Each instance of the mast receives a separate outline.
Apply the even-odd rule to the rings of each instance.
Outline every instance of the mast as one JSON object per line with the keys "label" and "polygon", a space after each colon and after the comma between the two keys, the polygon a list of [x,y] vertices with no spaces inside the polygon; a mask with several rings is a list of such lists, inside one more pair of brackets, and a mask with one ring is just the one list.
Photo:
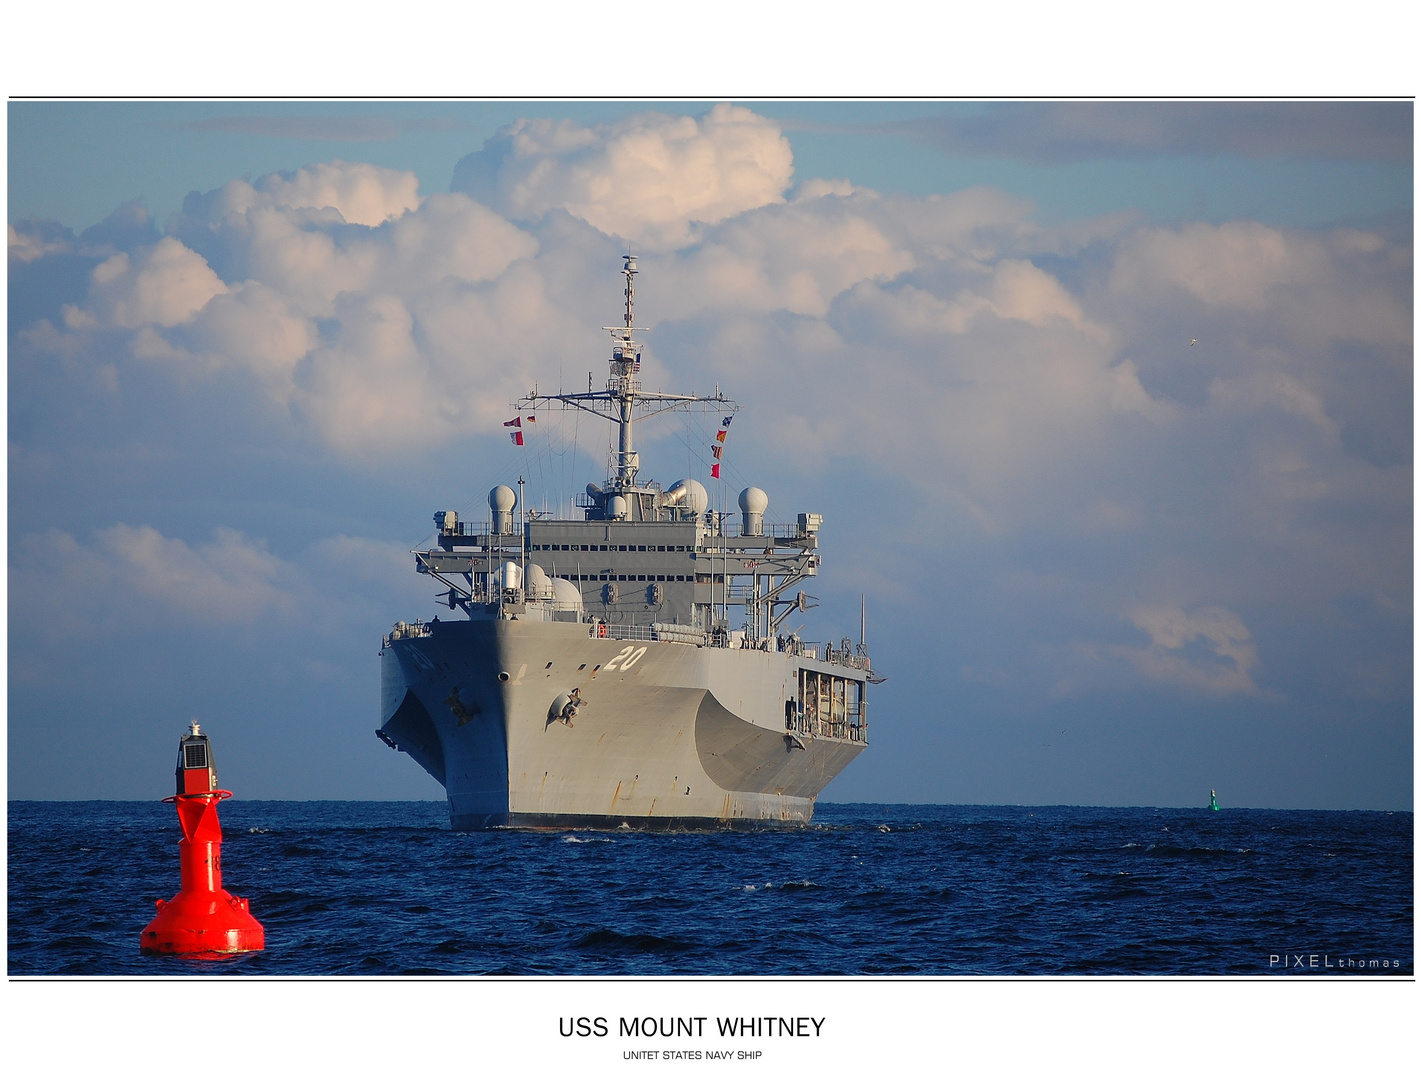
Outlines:
{"label": "mast", "polygon": [[633,336],[636,331],[649,332],[649,328],[634,327],[635,277],[637,273],[636,257],[629,252],[624,256],[625,296],[624,326],[603,328],[611,333],[613,340],[611,375],[608,385],[608,392],[616,403],[619,429],[619,444],[614,485],[619,488],[630,488],[634,483],[639,464],[633,445],[634,410],[640,387],[638,379],[641,345]]}
{"label": "mast", "polygon": [[557,402],[589,412],[618,424],[618,448],[609,494],[634,489],[640,460],[634,448],[634,424],[639,419],[645,419],[667,410],[698,402],[713,403],[734,413],[738,407],[717,390],[714,396],[685,395],[643,391],[639,379],[642,344],[634,337],[637,332],[649,332],[649,328],[635,326],[634,316],[636,257],[629,252],[624,257],[624,321],[622,325],[602,327],[613,337],[609,379],[604,390],[593,390],[589,376],[589,392],[542,395],[535,390],[515,404],[520,408],[536,408],[540,402]]}

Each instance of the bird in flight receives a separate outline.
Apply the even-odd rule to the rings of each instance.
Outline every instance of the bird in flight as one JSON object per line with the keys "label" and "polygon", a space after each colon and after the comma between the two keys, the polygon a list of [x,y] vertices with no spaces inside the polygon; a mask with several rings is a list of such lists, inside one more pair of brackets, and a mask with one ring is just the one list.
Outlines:
{"label": "bird in flight", "polygon": [[1190,344],[1191,347],[1197,344],[1197,339],[1191,339]]}

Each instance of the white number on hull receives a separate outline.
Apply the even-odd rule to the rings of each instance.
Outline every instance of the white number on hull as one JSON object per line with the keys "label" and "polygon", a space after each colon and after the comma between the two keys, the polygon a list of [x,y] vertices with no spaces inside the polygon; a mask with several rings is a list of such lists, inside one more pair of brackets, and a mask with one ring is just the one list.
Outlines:
{"label": "white number on hull", "polygon": [[626,646],[621,652],[605,665],[603,670],[607,671],[620,669],[624,672],[640,660],[647,650],[645,646],[638,648],[631,646]]}

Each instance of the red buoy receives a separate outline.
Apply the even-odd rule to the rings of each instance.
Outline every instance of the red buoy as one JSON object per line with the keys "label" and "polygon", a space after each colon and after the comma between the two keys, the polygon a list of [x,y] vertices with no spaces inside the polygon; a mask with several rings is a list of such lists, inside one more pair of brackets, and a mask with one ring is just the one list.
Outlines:
{"label": "red buoy", "polygon": [[174,802],[184,837],[179,842],[181,890],[171,901],[156,900],[158,914],[141,934],[141,951],[145,954],[223,954],[262,950],[264,946],[264,928],[250,913],[247,899],[234,896],[222,888],[221,861],[221,831],[216,804],[233,793],[217,789],[215,768],[209,740],[194,720],[189,733],[180,739],[177,769],[177,794],[164,802]]}

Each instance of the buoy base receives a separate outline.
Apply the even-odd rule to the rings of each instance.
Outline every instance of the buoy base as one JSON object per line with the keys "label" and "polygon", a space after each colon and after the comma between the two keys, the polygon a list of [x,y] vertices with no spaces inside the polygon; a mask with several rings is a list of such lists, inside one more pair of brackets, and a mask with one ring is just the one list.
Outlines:
{"label": "buoy base", "polygon": [[249,912],[247,900],[222,890],[195,892],[181,892],[170,901],[157,900],[158,914],[142,933],[140,941],[142,954],[229,954],[264,950],[264,928]]}

